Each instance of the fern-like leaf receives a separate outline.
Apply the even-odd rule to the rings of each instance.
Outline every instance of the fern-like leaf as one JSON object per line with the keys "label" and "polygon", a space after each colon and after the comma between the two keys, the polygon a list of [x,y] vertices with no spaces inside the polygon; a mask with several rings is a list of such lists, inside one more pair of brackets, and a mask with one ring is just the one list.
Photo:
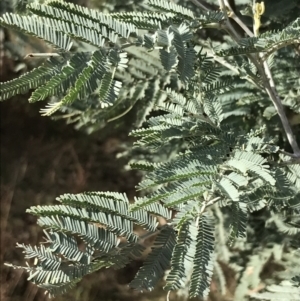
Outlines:
{"label": "fern-like leaf", "polygon": [[193,271],[191,276],[190,289],[190,297],[197,297],[206,298],[209,292],[210,288],[210,283],[213,271],[214,249],[214,225],[211,217],[207,214],[203,214],[197,221],[197,240],[195,253],[194,260],[194,264]]}
{"label": "fern-like leaf", "polygon": [[175,230],[170,227],[166,227],[160,231],[156,238],[150,254],[148,256],[145,262],[136,275],[134,279],[130,284],[131,287],[142,291],[145,289],[148,290],[152,290],[158,281],[164,274],[165,270],[169,267],[173,249],[175,244],[176,237]]}

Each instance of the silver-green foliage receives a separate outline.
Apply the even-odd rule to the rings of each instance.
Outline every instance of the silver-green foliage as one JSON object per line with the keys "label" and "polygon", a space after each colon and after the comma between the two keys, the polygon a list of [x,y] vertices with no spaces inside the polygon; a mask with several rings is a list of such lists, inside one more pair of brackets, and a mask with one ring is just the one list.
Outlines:
{"label": "silver-green foliage", "polygon": [[[207,298],[214,269],[220,279],[224,279],[216,259],[231,265],[230,258],[235,258],[238,247],[249,256],[249,246],[255,245],[255,227],[251,226],[253,212],[265,210],[271,215],[267,217],[278,233],[277,239],[283,239],[280,233],[286,233],[290,236],[299,235],[300,189],[300,170],[297,164],[280,165],[288,159],[281,154],[273,128],[268,131],[267,112],[270,105],[268,96],[263,89],[264,83],[251,62],[241,55],[260,52],[280,65],[272,64],[276,81],[285,75],[290,81],[278,83],[278,92],[291,96],[284,99],[285,105],[299,114],[299,61],[281,48],[299,41],[299,18],[281,31],[263,33],[260,37],[241,39],[238,46],[216,51],[198,38],[197,31],[223,22],[225,18],[221,11],[199,14],[172,2],[161,0],[148,0],[149,12],[127,12],[106,14],[61,1],[55,0],[43,5],[30,3],[27,15],[5,14],[0,19],[2,25],[42,39],[54,46],[56,51],[40,66],[14,80],[1,84],[1,100],[35,89],[29,100],[33,102],[53,98],[42,113],[49,116],[58,110],[74,112],[79,125],[100,124],[115,118],[122,111],[127,112],[135,103],[138,107],[136,124],[141,125],[153,108],[161,111],[147,120],[147,126],[132,131],[131,135],[136,137],[135,150],[140,151],[139,160],[132,158],[131,167],[145,171],[144,177],[136,188],[144,192],[131,204],[124,194],[109,192],[93,192],[74,195],[68,194],[58,197],[59,205],[31,207],[28,212],[38,216],[38,224],[45,229],[47,244],[34,247],[19,244],[28,259],[35,258],[34,265],[25,267],[29,274],[29,279],[53,295],[63,293],[72,287],[86,275],[104,267],[121,268],[144,253],[143,242],[150,236],[156,236],[150,252],[130,286],[139,290],[152,290],[168,269],[165,287],[166,291],[189,289],[190,297]],[[258,285],[259,272],[250,279],[241,273],[237,292],[240,301],[245,297],[249,288]],[[261,269],[271,255],[267,248],[262,250],[263,259],[259,260],[254,247],[248,263],[258,261]],[[241,121],[247,113],[251,122],[260,120],[252,126]],[[145,230],[140,237],[135,231],[137,225]],[[248,236],[249,245],[242,247],[238,245]],[[290,239],[285,240],[286,249],[293,250]],[[271,286],[270,291],[280,289],[285,286]],[[256,105],[259,113],[249,114]],[[278,247],[278,242],[272,242],[273,248]],[[285,256],[276,256],[280,261]]]}

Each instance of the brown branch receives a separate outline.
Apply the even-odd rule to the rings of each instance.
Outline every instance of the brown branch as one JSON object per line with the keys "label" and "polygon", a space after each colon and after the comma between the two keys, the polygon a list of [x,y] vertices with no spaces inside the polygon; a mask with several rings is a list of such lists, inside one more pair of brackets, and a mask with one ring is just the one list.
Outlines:
{"label": "brown branch", "polygon": [[[248,57],[256,67],[263,80],[264,84],[264,88],[271,100],[274,106],[281,121],[288,140],[294,152],[295,158],[300,158],[300,149],[297,142],[290,125],[280,98],[277,92],[274,80],[271,72],[267,62],[262,60],[262,54],[257,55],[249,54]],[[229,16],[233,15],[234,13],[231,8],[225,5],[225,1],[228,5],[228,0],[219,0],[220,7],[224,14],[225,14],[227,30],[231,37],[238,43],[239,39],[239,35],[233,27],[229,20]],[[248,30],[246,31],[247,26],[245,25],[241,26],[242,22],[240,19],[239,24],[247,33],[250,37],[254,35]],[[227,9],[230,9],[229,15]]]}
{"label": "brown branch", "polygon": [[300,150],[295,137],[293,133],[292,129],[290,125],[280,98],[277,92],[273,78],[269,67],[266,61],[264,62],[263,63],[263,74],[260,74],[263,76],[265,85],[265,89],[273,103],[274,106],[280,118],[285,132],[287,136],[287,138],[293,150],[294,154],[297,158],[300,158]]}

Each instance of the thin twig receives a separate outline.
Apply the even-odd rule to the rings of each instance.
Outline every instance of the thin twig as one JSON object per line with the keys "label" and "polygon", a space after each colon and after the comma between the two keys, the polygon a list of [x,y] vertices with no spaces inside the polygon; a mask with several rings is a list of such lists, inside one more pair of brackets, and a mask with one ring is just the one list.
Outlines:
{"label": "thin twig", "polygon": [[261,58],[263,61],[267,60],[268,57],[273,53],[281,48],[286,47],[290,45],[296,44],[294,45],[300,45],[300,37],[299,39],[291,38],[291,39],[284,41],[270,48],[266,51],[265,51],[261,57]]}
{"label": "thin twig", "polygon": [[[177,225],[174,223],[168,223],[160,227],[155,231],[153,232],[149,232],[145,234],[140,236],[137,243],[142,244],[144,243],[144,241],[158,234],[163,229],[167,227],[171,227],[173,228]],[[213,205],[218,202],[221,198],[222,197],[216,197],[216,198],[206,201],[203,202],[200,210],[196,219],[196,225],[199,221],[199,217],[205,212],[205,209]]]}
{"label": "thin twig", "polygon": [[170,301],[170,299],[169,299],[171,291],[168,291],[166,298],[166,301]]}
{"label": "thin twig", "polygon": [[[233,36],[235,41],[239,41],[240,37],[239,35],[234,28],[230,22],[226,6],[224,2],[224,0],[219,0],[220,9],[221,9],[225,17],[226,21],[226,23],[227,27],[231,34],[231,36]],[[232,9],[229,8],[231,13],[232,12]],[[232,13],[229,14],[230,15]]]}
{"label": "thin twig", "polygon": [[24,59],[31,58],[36,58],[34,57],[41,58],[56,57],[60,56],[61,55],[57,53],[31,53],[27,54],[24,58]]}
{"label": "thin twig", "polygon": [[236,14],[230,5],[231,4],[227,1],[229,0],[224,0],[226,5],[230,10],[230,12],[229,17],[233,19],[251,38],[253,35],[253,34],[250,30],[244,23]]}
{"label": "thin twig", "polygon": [[296,165],[300,164],[300,157],[292,159],[291,160],[282,162],[277,165],[279,166],[285,166],[292,165]]}
{"label": "thin twig", "polygon": [[[228,62],[224,59],[216,55],[208,49],[206,49],[208,54],[213,57],[215,61],[216,61],[227,68],[232,71],[238,75],[242,75],[241,74],[238,68],[237,68],[233,65]],[[255,82],[250,76],[241,77],[241,78],[244,79],[245,79],[248,81],[252,84],[256,86],[260,89],[264,88],[258,84],[260,83]]]}
{"label": "thin twig", "polygon": [[279,152],[285,155],[294,159],[298,158],[298,156],[294,154],[287,152],[283,150],[279,150]]}
{"label": "thin twig", "polygon": [[107,124],[109,122],[111,122],[122,117],[128,113],[133,107],[133,105],[130,105],[126,110],[119,115],[111,118],[107,120]]}
{"label": "thin twig", "polygon": [[221,199],[221,197],[217,197],[213,199],[208,201],[206,205],[206,207],[212,206],[213,205]]}

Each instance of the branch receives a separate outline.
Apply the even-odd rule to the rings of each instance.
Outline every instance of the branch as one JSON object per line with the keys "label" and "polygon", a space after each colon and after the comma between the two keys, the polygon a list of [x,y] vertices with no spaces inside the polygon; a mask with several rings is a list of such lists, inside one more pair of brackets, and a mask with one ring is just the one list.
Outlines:
{"label": "branch", "polygon": [[219,0],[220,9],[221,9],[225,17],[226,21],[227,28],[229,32],[229,33],[233,38],[236,42],[238,42],[240,38],[239,34],[236,31],[232,25],[229,19],[229,16],[227,16],[232,14],[233,10],[229,7],[228,8],[230,11],[228,15],[228,13],[226,6],[224,2],[224,0]]}
{"label": "branch", "polygon": [[[266,61],[263,62],[263,54],[255,55],[249,53],[248,57],[253,63],[262,77],[264,82],[264,87],[272,102],[282,123],[285,132],[288,140],[293,150],[294,154],[296,158],[300,158],[300,150],[295,137],[293,133],[287,117],[284,110],[281,100],[276,90],[275,83],[273,78],[269,67]],[[224,1],[228,4],[227,0],[219,0],[220,6],[226,17],[226,21],[227,29],[232,38],[237,42],[239,41],[239,36],[229,21],[227,12]],[[261,9],[258,13],[259,20],[263,12]],[[259,24],[256,24],[255,27],[256,33],[259,27]],[[232,8],[228,7],[230,11],[229,15],[233,14]],[[253,34],[249,31],[248,35],[253,36]],[[245,30],[246,26],[245,24],[242,28]],[[241,20],[241,21],[240,27],[242,23],[243,24]]]}
{"label": "branch", "polygon": [[278,43],[278,44],[271,47],[266,51],[264,53],[261,57],[262,60],[266,60],[272,53],[284,47],[295,44],[298,45],[300,45],[300,38],[296,39],[295,38],[291,38],[291,39]]}
{"label": "branch", "polygon": [[229,0],[224,0],[226,5],[230,10],[230,14],[229,17],[231,17],[245,32],[251,37],[253,37],[253,33],[250,30],[244,23],[236,14],[230,5],[231,4],[227,1]]}
{"label": "branch", "polygon": [[292,160],[282,162],[277,165],[279,166],[285,166],[292,165],[296,165],[300,164],[300,156],[299,158],[291,159]]}
{"label": "branch", "polygon": [[[169,223],[157,228],[157,230],[153,232],[149,232],[145,234],[140,236],[137,243],[143,245],[145,241],[146,240],[156,235],[163,229],[167,227],[173,227],[173,228],[177,225],[174,223]],[[197,220],[196,218],[196,223],[199,218],[205,211],[205,209],[213,205],[218,202],[221,198],[222,197],[215,197],[217,198],[206,200],[204,201],[202,205],[200,211],[199,209]]]}
{"label": "branch", "polygon": [[266,61],[264,62],[263,63],[263,70],[264,74],[262,74],[263,78],[264,78],[265,88],[268,94],[271,99],[276,110],[280,118],[288,140],[293,150],[294,154],[297,158],[300,158],[300,150],[295,137],[292,130],[287,117],[284,110],[281,100],[276,90],[275,84],[269,67]]}
{"label": "branch", "polygon": [[232,64],[221,57],[218,56],[213,52],[209,49],[205,48],[208,54],[213,57],[215,61],[216,61],[227,68],[228,69],[232,71],[238,75],[240,75],[242,79],[246,79],[248,81],[252,84],[256,86],[260,89],[264,88],[261,85],[248,75],[246,76],[241,76],[241,73],[238,67],[236,67]]}
{"label": "branch", "polygon": [[297,155],[287,152],[283,150],[279,150],[280,153],[292,158],[292,159],[296,159],[299,157]]}

